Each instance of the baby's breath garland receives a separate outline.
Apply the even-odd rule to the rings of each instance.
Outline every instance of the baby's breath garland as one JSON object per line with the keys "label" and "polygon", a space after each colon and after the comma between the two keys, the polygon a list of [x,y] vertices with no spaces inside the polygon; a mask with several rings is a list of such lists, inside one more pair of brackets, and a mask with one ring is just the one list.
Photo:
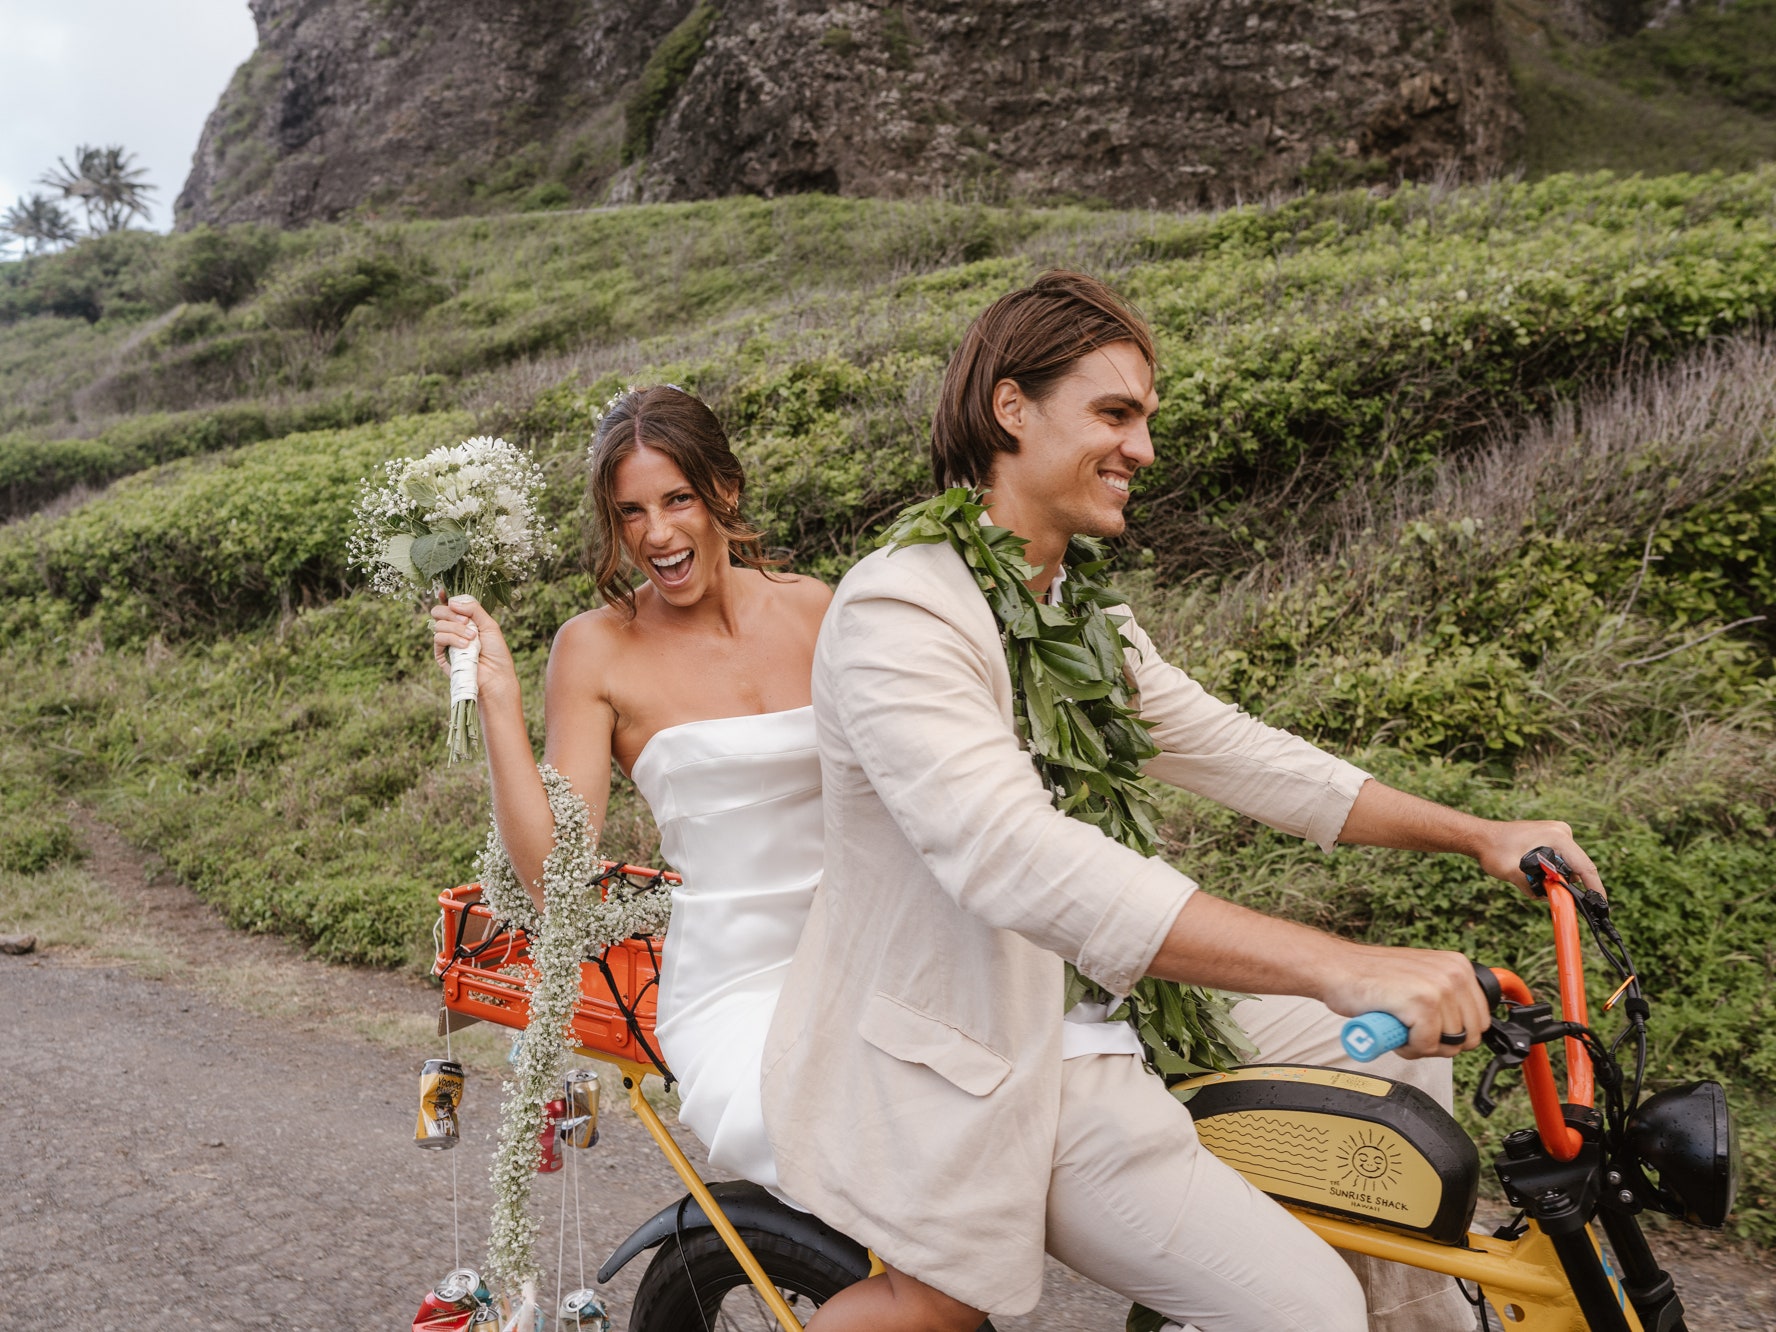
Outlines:
{"label": "baby's breath garland", "polygon": [[559,1094],[574,1004],[580,993],[582,960],[625,938],[663,934],[670,914],[670,892],[659,878],[633,891],[619,881],[607,898],[599,881],[602,870],[586,804],[561,773],[548,764],[539,765],[554,821],[554,845],[544,862],[542,883],[546,909],[541,911],[516,875],[495,825],[476,864],[484,899],[496,917],[526,933],[532,974],[528,1025],[518,1045],[513,1072],[506,1084],[497,1150],[491,1172],[495,1198],[486,1265],[492,1275],[512,1286],[535,1281],[541,1271],[534,1251],[539,1227],[528,1209],[544,1123],[544,1103]]}
{"label": "baby's breath garland", "polygon": [[[1038,571],[1024,559],[1026,540],[988,522],[981,492],[957,486],[900,512],[881,544],[899,546],[947,542],[963,557],[1001,627],[1013,692],[1017,727],[1060,811],[1098,826],[1108,836],[1148,857],[1158,854],[1155,812],[1143,785],[1141,767],[1160,752],[1134,707],[1123,655],[1127,645],[1110,610],[1123,600],[1097,577],[1110,563],[1100,542],[1075,536],[1066,551],[1065,574],[1053,603],[1042,600],[1025,585]],[[1238,995],[1147,977],[1109,1015],[1135,1026],[1149,1064],[1165,1076],[1229,1070],[1256,1052],[1229,1012]],[[1115,1002],[1113,996],[1068,964],[1066,1003]]]}

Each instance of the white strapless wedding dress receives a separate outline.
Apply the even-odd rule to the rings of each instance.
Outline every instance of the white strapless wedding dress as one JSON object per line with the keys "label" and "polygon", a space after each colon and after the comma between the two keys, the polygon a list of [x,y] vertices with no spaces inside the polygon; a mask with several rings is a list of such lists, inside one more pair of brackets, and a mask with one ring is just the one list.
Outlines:
{"label": "white strapless wedding dress", "polygon": [[680,1082],[680,1120],[705,1144],[713,1169],[776,1189],[777,1172],[761,1114],[760,1070],[766,1033],[822,871],[823,845],[820,775],[812,707],[690,722],[657,731],[634,762],[632,780],[649,805],[661,834],[663,859],[680,874],[661,962],[656,1030],[661,1054]]}

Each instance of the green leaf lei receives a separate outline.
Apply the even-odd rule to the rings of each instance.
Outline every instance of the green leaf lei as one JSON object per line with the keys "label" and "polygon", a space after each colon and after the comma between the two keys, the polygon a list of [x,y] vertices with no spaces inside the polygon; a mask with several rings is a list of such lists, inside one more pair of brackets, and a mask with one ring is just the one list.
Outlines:
{"label": "green leaf lei", "polygon": [[[1101,542],[1077,535],[1069,542],[1056,605],[1039,598],[1025,585],[1038,571],[1024,559],[1026,540],[987,521],[981,492],[957,486],[900,512],[880,543],[891,547],[948,542],[967,564],[1000,625],[1014,697],[1014,716],[1020,734],[1059,810],[1096,826],[1111,838],[1146,856],[1158,855],[1156,815],[1140,774],[1145,763],[1160,752],[1131,702],[1132,685],[1124,666],[1125,642],[1118,627],[1127,617],[1109,613],[1123,601],[1099,576],[1110,562]],[[1168,1078],[1231,1069],[1256,1053],[1229,1011],[1241,996],[1147,977],[1109,1014],[1134,1025],[1151,1068]],[[1067,964],[1066,1007],[1085,1001],[1109,1003],[1114,996]]]}

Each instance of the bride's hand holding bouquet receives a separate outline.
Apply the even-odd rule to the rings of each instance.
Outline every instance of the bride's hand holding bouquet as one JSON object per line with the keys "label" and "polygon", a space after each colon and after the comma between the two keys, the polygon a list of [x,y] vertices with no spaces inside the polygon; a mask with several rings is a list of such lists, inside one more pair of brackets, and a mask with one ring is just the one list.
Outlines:
{"label": "bride's hand holding bouquet", "polygon": [[446,597],[440,592],[438,603],[430,606],[435,657],[443,671],[451,672],[462,654],[473,653],[477,664],[477,701],[489,704],[516,695],[518,686],[515,663],[497,620],[472,593]]}

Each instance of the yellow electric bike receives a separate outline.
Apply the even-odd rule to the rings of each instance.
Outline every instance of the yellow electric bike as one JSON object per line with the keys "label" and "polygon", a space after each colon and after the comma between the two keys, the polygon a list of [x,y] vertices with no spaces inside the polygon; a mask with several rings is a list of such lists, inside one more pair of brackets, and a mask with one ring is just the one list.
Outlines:
{"label": "yellow electric bike", "polygon": [[[1449,1113],[1415,1088],[1361,1072],[1291,1065],[1261,1065],[1178,1081],[1204,1143],[1335,1247],[1405,1263],[1468,1283],[1485,1325],[1531,1332],[1684,1332],[1682,1304],[1641,1230],[1640,1214],[1653,1210],[1705,1228],[1723,1225],[1737,1186],[1737,1157],[1724,1092],[1715,1082],[1694,1082],[1642,1097],[1650,1009],[1605,898],[1584,888],[1553,851],[1538,847],[1522,865],[1549,912],[1556,943],[1559,1013],[1509,971],[1475,968],[1496,1013],[1485,1041],[1493,1056],[1474,1097],[1481,1114],[1491,1114],[1498,1076],[1522,1068],[1534,1124],[1507,1135],[1493,1168],[1517,1217],[1489,1235],[1471,1230],[1480,1182],[1479,1151]],[[616,1065],[635,1111],[685,1185],[686,1195],[640,1225],[598,1269],[601,1284],[646,1250],[655,1251],[633,1300],[629,1332],[681,1332],[750,1327],[800,1332],[799,1317],[880,1266],[862,1246],[749,1183],[702,1181],[640,1090],[647,1073],[672,1077],[652,1042],[657,940],[630,940],[588,960],[574,1028],[582,1053]],[[472,885],[443,894],[445,927],[437,967],[450,1013],[522,1028],[526,1020],[522,935],[493,919]],[[1587,1018],[1581,921],[1622,983],[1606,1007],[1622,1009],[1623,1031],[1607,1046]],[[1360,1061],[1405,1040],[1405,1029],[1386,1015],[1370,1014],[1346,1024],[1346,1048]],[[611,865],[606,893],[630,890],[658,872]],[[1548,1046],[1565,1046],[1566,1092],[1557,1087]]]}

